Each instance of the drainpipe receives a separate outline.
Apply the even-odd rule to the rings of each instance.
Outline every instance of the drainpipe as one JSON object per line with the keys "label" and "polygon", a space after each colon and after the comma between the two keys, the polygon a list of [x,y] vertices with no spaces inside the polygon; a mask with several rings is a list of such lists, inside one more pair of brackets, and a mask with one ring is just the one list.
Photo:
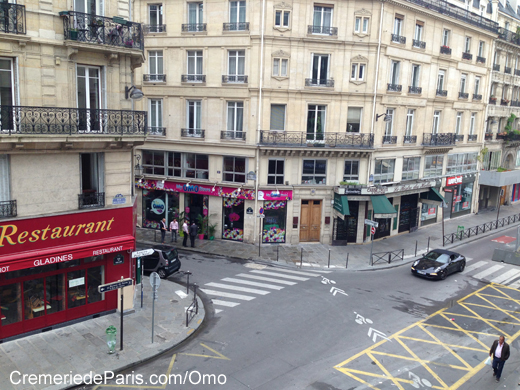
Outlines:
{"label": "drainpipe", "polygon": [[259,148],[260,140],[262,105],[263,72],[264,52],[264,41],[265,19],[265,0],[262,0],[262,11],[261,34],[260,61],[259,74],[260,72],[259,85],[258,105],[257,114],[257,130],[256,139],[257,143],[256,148],[256,166],[255,197],[255,209],[254,216],[255,214],[254,229],[254,243],[256,243],[257,235],[260,244],[260,227],[257,232],[257,221],[256,219],[258,211],[258,197],[260,174],[259,170],[260,156],[260,146]]}

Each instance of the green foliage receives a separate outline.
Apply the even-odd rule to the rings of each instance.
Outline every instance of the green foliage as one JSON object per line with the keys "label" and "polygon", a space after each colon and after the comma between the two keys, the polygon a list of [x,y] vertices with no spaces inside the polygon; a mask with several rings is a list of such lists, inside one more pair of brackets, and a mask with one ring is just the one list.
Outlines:
{"label": "green foliage", "polygon": [[217,224],[209,224],[208,227],[209,237],[214,236],[217,226]]}
{"label": "green foliage", "polygon": [[344,181],[340,181],[340,183],[338,184],[343,185],[359,185],[359,183],[357,182]]}
{"label": "green foliage", "polygon": [[205,217],[201,215],[198,215],[197,217],[198,231],[199,234],[204,234],[205,236],[208,228],[208,218],[207,216]]}
{"label": "green foliage", "polygon": [[517,117],[517,116],[513,114],[512,113],[508,119],[507,118],[507,123],[505,127],[505,129],[507,132],[511,132],[514,121]]}
{"label": "green foliage", "polygon": [[496,171],[499,172],[504,172],[509,170],[507,169],[502,167],[498,167]]}
{"label": "green foliage", "polygon": [[484,161],[485,157],[489,151],[490,150],[486,147],[484,147],[480,152],[479,156],[477,158],[478,161],[482,163]]}

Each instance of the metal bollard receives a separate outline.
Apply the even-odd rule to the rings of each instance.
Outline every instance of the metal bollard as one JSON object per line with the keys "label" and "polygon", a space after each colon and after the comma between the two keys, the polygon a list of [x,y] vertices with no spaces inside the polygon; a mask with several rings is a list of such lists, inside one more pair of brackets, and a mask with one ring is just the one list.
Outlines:
{"label": "metal bollard", "polygon": [[302,268],[303,256],[303,247],[301,250],[301,255],[300,268]]}
{"label": "metal bollard", "polygon": [[184,273],[187,275],[187,287],[186,285],[187,290],[186,294],[189,294],[189,278],[192,273],[189,270]]}
{"label": "metal bollard", "polygon": [[389,253],[388,256],[388,264],[392,263],[391,262],[391,253]]}
{"label": "metal bollard", "polygon": [[277,258],[276,260],[278,263],[279,259],[279,244],[277,247]]}
{"label": "metal bollard", "polygon": [[194,285],[193,283],[194,298],[195,306],[195,310],[196,308],[195,314],[198,314],[198,303],[196,294],[197,290],[197,286],[198,287],[196,283]]}
{"label": "metal bollard", "polygon": [[348,268],[349,254],[350,253],[347,253],[346,266],[346,270]]}
{"label": "metal bollard", "polygon": [[330,268],[330,253],[331,251],[329,247],[328,254],[328,268]]}
{"label": "metal bollard", "polygon": [[417,245],[418,243],[416,239],[415,250],[415,258],[417,255]]}
{"label": "metal bollard", "polygon": [[429,252],[430,242],[430,237],[428,237],[427,254]]}

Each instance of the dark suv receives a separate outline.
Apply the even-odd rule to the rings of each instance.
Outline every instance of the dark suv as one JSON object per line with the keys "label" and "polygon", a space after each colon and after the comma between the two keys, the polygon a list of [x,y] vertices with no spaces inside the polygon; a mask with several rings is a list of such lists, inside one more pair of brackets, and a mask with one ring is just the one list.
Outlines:
{"label": "dark suv", "polygon": [[178,254],[177,249],[173,247],[163,245],[154,247],[154,253],[148,256],[143,257],[142,259],[144,267],[144,271],[149,272],[157,272],[161,278],[165,278],[174,273],[180,270],[181,264]]}

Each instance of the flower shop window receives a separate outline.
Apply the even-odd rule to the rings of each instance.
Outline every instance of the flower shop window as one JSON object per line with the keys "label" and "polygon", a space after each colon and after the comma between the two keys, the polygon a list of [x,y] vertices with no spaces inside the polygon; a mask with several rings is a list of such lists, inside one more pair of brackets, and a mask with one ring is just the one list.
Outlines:
{"label": "flower shop window", "polygon": [[223,233],[222,238],[228,240],[243,241],[244,217],[244,200],[235,198],[223,198]]}
{"label": "flower shop window", "polygon": [[287,202],[285,201],[264,201],[264,211],[265,217],[263,220],[262,242],[267,243],[285,243],[286,230]]}

